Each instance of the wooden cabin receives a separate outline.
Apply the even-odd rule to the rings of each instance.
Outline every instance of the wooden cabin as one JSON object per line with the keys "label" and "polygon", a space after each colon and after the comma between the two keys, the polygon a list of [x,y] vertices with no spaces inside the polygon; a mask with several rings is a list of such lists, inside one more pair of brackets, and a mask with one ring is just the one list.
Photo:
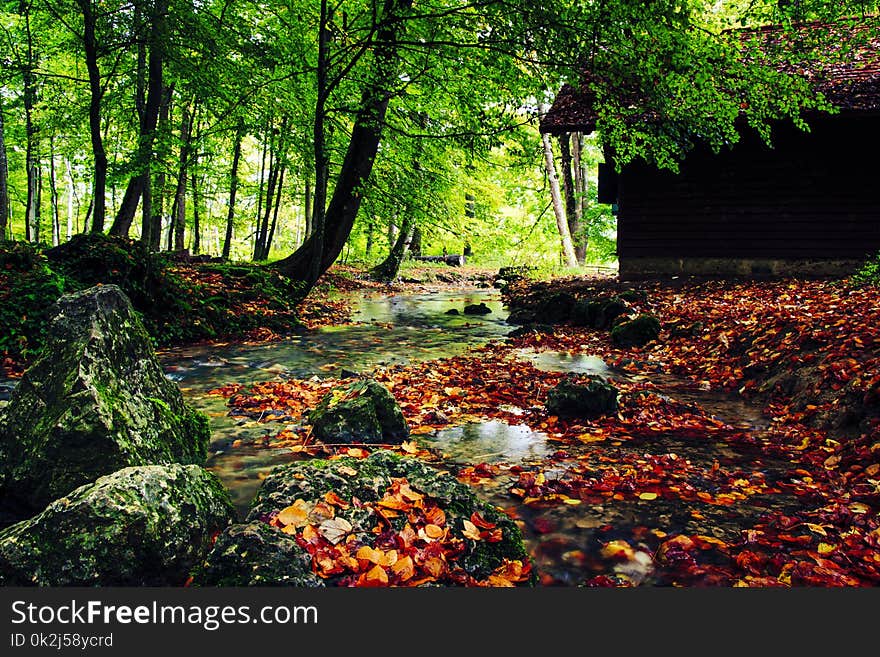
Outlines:
{"label": "wooden cabin", "polygon": [[[880,62],[876,55],[824,70],[814,83],[841,112],[809,118],[811,132],[803,132],[789,124],[774,125],[772,150],[752,131],[742,131],[740,143],[715,155],[707,148],[696,148],[683,162],[678,173],[659,170],[641,161],[626,166],[618,175],[610,162],[599,167],[599,201],[616,204],[620,279],[636,279],[677,275],[762,277],[786,275],[831,276],[850,274],[865,258],[880,251]],[[597,127],[591,94],[566,85],[542,121],[541,131],[553,134],[578,131],[588,133]]]}

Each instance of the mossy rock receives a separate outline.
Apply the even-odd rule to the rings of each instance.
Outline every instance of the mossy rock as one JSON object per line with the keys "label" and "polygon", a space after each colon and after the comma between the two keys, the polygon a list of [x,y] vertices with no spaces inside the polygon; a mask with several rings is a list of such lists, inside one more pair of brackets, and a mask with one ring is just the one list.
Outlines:
{"label": "mossy rock", "polygon": [[176,463],[204,464],[210,435],[207,418],[185,404],[179,388],[165,377],[143,325],[120,288],[108,284],[60,298],[45,349],[14,390],[0,425],[0,507],[19,506],[38,511],[50,502],[99,477],[128,466]]}
{"label": "mossy rock", "polygon": [[618,407],[618,391],[616,387],[599,377],[588,377],[583,383],[572,377],[566,377],[556,386],[549,391],[547,400],[545,405],[548,413],[565,419],[576,418],[593,418],[616,412]]}
{"label": "mossy rock", "polygon": [[300,547],[295,538],[261,521],[256,521],[243,524],[232,525],[219,535],[207,559],[194,573],[194,584],[204,586],[289,586],[315,588],[324,586],[324,581],[311,571],[311,556]]}
{"label": "mossy rock", "polygon": [[146,466],[126,468],[72,491],[69,495],[53,502],[41,513],[0,532],[0,586],[179,586],[185,583],[194,567],[200,565],[211,548],[214,535],[227,527],[234,517],[234,510],[227,492],[215,475],[198,466],[173,464],[164,466]]}
{"label": "mossy rock", "polygon": [[641,347],[658,338],[661,326],[659,321],[656,317],[646,314],[641,314],[631,320],[620,323],[611,330],[611,339],[616,346],[625,348],[630,347]]}
{"label": "mossy rock", "polygon": [[[380,518],[369,504],[380,501],[395,481],[406,480],[410,488],[436,503],[445,512],[445,525],[454,533],[459,533],[475,512],[501,531],[501,539],[496,542],[463,539],[462,551],[455,557],[455,566],[478,580],[484,580],[509,559],[531,564],[518,526],[498,508],[480,500],[471,489],[447,472],[440,471],[414,458],[404,457],[382,450],[361,459],[347,457],[333,460],[315,460],[276,467],[264,481],[243,524],[230,527],[221,534],[203,566],[194,576],[194,584],[210,586],[238,586],[280,584],[291,584],[303,586],[342,585],[349,583],[343,576],[318,579],[306,568],[310,557],[302,547],[287,534],[267,523],[280,511],[301,500],[308,504],[322,501],[330,493],[353,504],[344,509],[337,509],[335,518],[346,520],[351,529],[347,538],[352,544],[374,546],[379,539],[373,530],[378,524],[386,528],[386,533],[400,531],[409,521],[406,512],[387,518]],[[448,582],[437,582],[442,585],[455,585]],[[534,576],[527,583],[534,584]]]}
{"label": "mossy rock", "polygon": [[374,380],[365,378],[333,388],[309,414],[309,421],[312,425],[312,434],[324,443],[400,444],[409,437],[409,428],[397,402],[386,388]]}
{"label": "mossy rock", "polygon": [[540,304],[537,315],[543,323],[556,324],[569,320],[576,302],[575,297],[569,293],[565,292],[557,292],[550,296]]}

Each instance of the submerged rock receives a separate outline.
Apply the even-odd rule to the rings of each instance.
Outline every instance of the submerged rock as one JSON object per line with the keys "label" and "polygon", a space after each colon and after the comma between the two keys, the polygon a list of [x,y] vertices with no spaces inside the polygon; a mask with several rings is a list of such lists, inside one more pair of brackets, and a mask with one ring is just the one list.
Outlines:
{"label": "submerged rock", "polygon": [[618,405],[618,389],[600,377],[587,377],[586,383],[580,383],[573,377],[564,378],[558,385],[549,391],[547,400],[545,405],[548,413],[563,418],[591,418],[616,412]]}
{"label": "submerged rock", "polygon": [[484,303],[482,302],[478,304],[470,304],[465,306],[463,310],[463,314],[468,315],[486,315],[492,313],[491,309]]}
{"label": "submerged rock", "polygon": [[227,492],[215,475],[198,466],[173,464],[162,466],[146,466],[126,468],[79,488],[52,503],[41,513],[0,532],[0,586],[178,586],[185,583],[193,567],[201,564],[211,547],[214,535],[228,526],[234,517],[234,511]]}
{"label": "submerged rock", "polygon": [[82,485],[127,466],[180,462],[203,464],[209,439],[208,418],[186,405],[178,387],[164,376],[142,322],[119,287],[106,284],[60,298],[45,349],[15,389],[0,421],[0,504],[5,507],[19,506],[37,510]]}
{"label": "submerged rock", "polygon": [[656,317],[646,314],[641,314],[631,320],[619,324],[611,330],[611,338],[613,343],[619,347],[640,347],[658,338],[661,326],[659,321]]}
{"label": "submerged rock", "polygon": [[[406,583],[431,573],[428,584],[453,585],[484,581],[513,561],[528,571],[531,565],[518,525],[497,508],[478,499],[471,489],[448,473],[437,470],[416,459],[401,457],[387,451],[378,451],[363,459],[314,460],[277,467],[262,484],[243,525],[234,525],[221,534],[202,568],[194,576],[194,584],[237,586],[279,584],[306,586],[351,585],[372,569],[375,584]],[[408,559],[407,572],[393,566]],[[479,531],[490,531],[493,536],[480,537]],[[312,574],[317,569],[325,575],[320,578]]]}
{"label": "submerged rock", "polygon": [[313,435],[322,442],[333,443],[401,444],[409,435],[409,428],[397,402],[386,388],[374,380],[365,378],[332,389],[309,414]]}

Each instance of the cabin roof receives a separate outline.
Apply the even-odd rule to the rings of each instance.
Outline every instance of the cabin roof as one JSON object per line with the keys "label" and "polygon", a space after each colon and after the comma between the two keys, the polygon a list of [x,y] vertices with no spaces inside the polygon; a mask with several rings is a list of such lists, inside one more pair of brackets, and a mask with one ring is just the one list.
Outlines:
{"label": "cabin roof", "polygon": [[[866,29],[864,25],[854,27],[843,24],[816,23],[804,24],[794,31],[788,33],[780,27],[765,27],[736,30],[744,43],[757,39],[761,50],[770,53],[786,44],[786,40],[819,34],[827,42],[836,44],[824,50],[829,54],[828,61],[796,64],[787,61],[777,65],[779,70],[802,75],[810,81],[813,89],[824,94],[828,101],[842,111],[872,112],[880,110],[880,38],[876,35],[862,39],[847,39]],[[540,122],[541,131],[555,134],[578,131],[591,132],[595,129],[598,115],[595,109],[595,96],[590,83],[599,76],[595,73],[586,71],[579,89],[567,83],[563,85],[550,109]],[[844,55],[840,45],[848,40],[856,45]],[[643,119],[650,120],[647,114]]]}

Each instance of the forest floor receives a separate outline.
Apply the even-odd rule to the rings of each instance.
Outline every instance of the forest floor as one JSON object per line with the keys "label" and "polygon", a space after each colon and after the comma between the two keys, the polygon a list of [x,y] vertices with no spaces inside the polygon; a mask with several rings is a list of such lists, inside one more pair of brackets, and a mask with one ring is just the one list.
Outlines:
{"label": "forest floor", "polygon": [[[577,561],[586,575],[578,584],[626,587],[643,583],[683,586],[873,586],[880,584],[880,313],[880,289],[853,286],[844,281],[658,282],[623,285],[611,279],[573,277],[543,281],[520,280],[504,287],[503,298],[511,309],[541,310],[546,300],[562,293],[572,299],[608,298],[633,287],[640,293],[627,302],[627,314],[650,313],[661,320],[660,336],[643,347],[618,348],[607,331],[573,325],[567,321],[534,327],[460,355],[424,363],[378,367],[371,375],[393,391],[416,437],[469,421],[497,420],[526,425],[547,435],[554,451],[541,462],[523,466],[475,462],[455,470],[461,480],[513,501],[508,510],[537,542],[536,563],[548,557]],[[198,264],[173,264],[174,276],[194,289],[223,291],[224,279],[234,275],[240,288],[223,309],[251,317],[237,322],[238,340],[265,341],[283,338],[282,325],[295,319],[299,331],[350,322],[351,308],[336,292],[370,289],[388,293],[492,286],[495,272],[473,267],[408,267],[395,285],[372,282],[357,267],[335,266],[302,305],[292,309],[248,290],[247,273]],[[612,369],[612,379],[620,391],[619,412],[592,420],[566,420],[547,413],[547,393],[567,375],[542,369],[516,356],[524,350],[600,356]],[[299,417],[339,381],[294,378],[218,389],[234,413],[261,416],[268,410]],[[696,389],[718,391],[759,406],[766,421],[759,432],[721,420],[697,403],[683,403],[664,393],[655,381],[664,374],[691,382]],[[555,529],[569,510],[618,506],[640,522],[584,524],[590,538],[574,546],[563,541],[554,544]],[[307,433],[282,429],[272,434],[266,445],[321,456],[367,456],[369,447],[322,447]],[[734,450],[738,458],[702,458],[690,449],[710,442]],[[6,351],[2,376],[19,376],[28,359]],[[414,440],[394,449],[433,462],[439,456]],[[552,572],[541,572],[542,585],[561,584]],[[228,338],[192,335],[189,342]],[[8,261],[0,275],[11,277]]]}
{"label": "forest floor", "polygon": [[[372,375],[394,392],[416,437],[470,421],[496,420],[526,425],[547,435],[555,450],[541,462],[525,466],[475,462],[455,470],[461,480],[517,503],[507,509],[536,541],[535,560],[576,560],[586,574],[580,583],[592,586],[630,586],[642,583],[683,586],[869,586],[880,584],[880,336],[880,291],[831,281],[718,282],[681,281],[623,286],[610,279],[572,278],[541,282],[523,280],[505,287],[504,299],[512,309],[537,308],[559,293],[578,299],[607,297],[634,287],[640,291],[639,300],[627,302],[629,314],[650,313],[661,319],[660,337],[642,347],[616,348],[608,331],[575,326],[565,322],[515,332],[515,337],[473,349],[465,355],[416,364],[379,367]],[[616,372],[611,377],[621,394],[619,413],[592,420],[564,419],[548,414],[544,405],[549,391],[567,375],[540,369],[516,356],[524,349],[600,356]],[[267,411],[297,417],[313,407],[337,379],[268,381],[245,388],[235,384],[217,390],[237,415],[265,416]],[[759,431],[721,420],[698,403],[685,403],[666,395],[654,381],[665,374],[691,382],[695,389],[714,390],[757,404],[766,420]],[[587,507],[607,511],[613,505],[638,519],[594,525],[580,517],[590,538],[577,545],[555,538],[566,514]],[[307,432],[287,428],[272,435],[266,445],[322,456],[367,456],[370,447],[329,447],[314,443]],[[362,285],[355,270],[336,269],[329,279],[337,287]],[[393,449],[431,461],[439,456],[414,440]],[[344,307],[315,313],[324,320],[347,322]],[[446,285],[486,284],[480,272]],[[550,571],[539,573],[544,586],[563,584]],[[725,446],[715,458],[706,458],[708,444]],[[415,280],[403,286],[426,286]]]}

